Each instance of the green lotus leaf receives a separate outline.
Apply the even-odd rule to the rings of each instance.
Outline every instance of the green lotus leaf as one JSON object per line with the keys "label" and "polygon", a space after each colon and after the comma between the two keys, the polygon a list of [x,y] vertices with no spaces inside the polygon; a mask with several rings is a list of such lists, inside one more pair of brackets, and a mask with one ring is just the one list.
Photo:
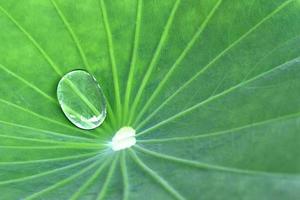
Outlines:
{"label": "green lotus leaf", "polygon": [[[300,0],[118,0],[28,0],[24,1],[0,0],[0,200],[35,199],[52,200],[96,200],[101,199],[150,200],[185,199],[192,200],[255,199],[294,200],[300,197],[300,35]],[[92,130],[79,129],[66,118],[57,100],[57,85],[62,77],[69,72],[77,69],[86,70],[96,78],[106,97],[107,117],[101,126]],[[123,127],[132,127],[136,132],[136,145],[115,152],[111,147],[112,137]]]}

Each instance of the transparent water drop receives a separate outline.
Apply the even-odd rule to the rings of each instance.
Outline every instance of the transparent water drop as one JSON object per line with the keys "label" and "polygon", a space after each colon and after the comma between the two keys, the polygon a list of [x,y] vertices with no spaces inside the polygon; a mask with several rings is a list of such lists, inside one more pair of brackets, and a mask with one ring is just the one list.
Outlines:
{"label": "transparent water drop", "polygon": [[98,83],[94,77],[86,71],[82,70],[76,70],[68,73],[62,77],[58,84],[57,91],[57,97],[63,111],[66,116],[73,124],[82,129],[93,129],[99,126],[104,120],[106,116],[106,105],[105,98],[101,89]]}

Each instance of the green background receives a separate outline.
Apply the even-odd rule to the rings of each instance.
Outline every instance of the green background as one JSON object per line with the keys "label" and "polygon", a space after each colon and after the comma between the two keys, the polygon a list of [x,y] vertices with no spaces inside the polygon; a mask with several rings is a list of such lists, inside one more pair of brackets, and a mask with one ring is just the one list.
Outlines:
{"label": "green background", "polygon": [[[145,199],[149,200],[186,199],[196,200],[200,199],[263,199],[294,200],[300,197],[300,158],[299,154],[300,140],[300,0],[117,0],[28,0],[24,1],[0,0],[0,200],[31,199],[92,199]],[[95,76],[104,91],[108,104],[108,115],[103,125],[93,131],[85,131],[77,128],[66,119],[56,99],[56,85],[64,74],[75,69],[85,69]],[[137,145],[127,151],[113,152],[109,146],[109,142],[116,131],[123,126],[131,126],[137,130]]]}

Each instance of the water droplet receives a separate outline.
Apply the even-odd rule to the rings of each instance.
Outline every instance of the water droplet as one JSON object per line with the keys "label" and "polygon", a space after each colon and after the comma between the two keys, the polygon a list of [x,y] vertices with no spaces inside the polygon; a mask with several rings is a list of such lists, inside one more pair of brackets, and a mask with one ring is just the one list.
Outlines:
{"label": "water droplet", "polygon": [[135,135],[136,133],[135,129],[134,129],[130,127],[124,127],[120,129],[119,129],[116,133],[112,139],[112,141],[111,146],[114,151],[118,151],[124,149],[129,148],[134,145],[135,145],[136,141]]}
{"label": "water droplet", "polygon": [[77,71],[72,71],[63,76],[61,80],[59,81],[57,89],[57,97],[63,111],[67,118],[75,125],[80,128],[85,129],[93,129],[99,126],[104,120],[106,116],[106,107],[105,98],[101,89],[98,83],[94,77],[86,71],[82,70],[75,70]]}

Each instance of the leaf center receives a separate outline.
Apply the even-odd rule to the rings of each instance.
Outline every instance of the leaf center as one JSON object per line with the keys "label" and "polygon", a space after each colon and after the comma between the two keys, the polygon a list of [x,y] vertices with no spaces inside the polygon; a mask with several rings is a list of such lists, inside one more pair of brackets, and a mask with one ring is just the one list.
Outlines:
{"label": "leaf center", "polygon": [[136,136],[136,130],[131,127],[122,127],[122,128],[118,130],[112,139],[112,141],[111,146],[114,151],[118,151],[124,149],[129,148],[134,145],[135,145],[136,141],[135,134]]}

